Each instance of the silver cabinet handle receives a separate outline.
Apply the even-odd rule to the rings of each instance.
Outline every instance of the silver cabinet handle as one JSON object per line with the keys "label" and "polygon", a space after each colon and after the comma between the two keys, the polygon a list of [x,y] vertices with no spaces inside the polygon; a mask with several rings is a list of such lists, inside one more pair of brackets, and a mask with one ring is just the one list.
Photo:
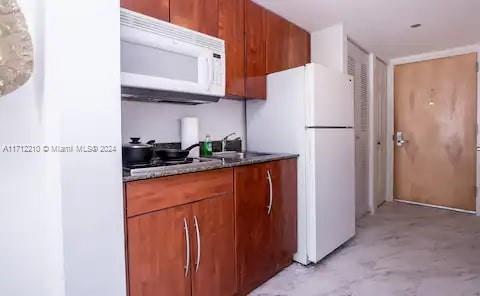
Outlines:
{"label": "silver cabinet handle", "polygon": [[268,170],[267,173],[267,179],[269,183],[269,205],[267,207],[267,214],[270,215],[272,210],[273,198],[273,187],[271,175],[270,170]]}
{"label": "silver cabinet handle", "polygon": [[184,266],[185,270],[185,278],[188,277],[189,268],[190,262],[190,242],[188,226],[186,217],[185,219],[184,217],[184,229],[185,233],[186,249],[186,265]]}
{"label": "silver cabinet handle", "polygon": [[201,246],[200,229],[199,224],[196,216],[194,216],[194,221],[196,230],[197,244],[197,251],[196,266],[195,271],[198,272],[200,263],[201,255]]}

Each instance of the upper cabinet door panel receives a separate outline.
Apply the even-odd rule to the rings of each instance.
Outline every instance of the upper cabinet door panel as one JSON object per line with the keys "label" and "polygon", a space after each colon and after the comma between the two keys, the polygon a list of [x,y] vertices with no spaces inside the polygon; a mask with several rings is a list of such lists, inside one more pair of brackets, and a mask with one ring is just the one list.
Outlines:
{"label": "upper cabinet door panel", "polygon": [[121,0],[121,7],[143,14],[162,20],[167,21],[170,19],[169,14],[170,14],[169,9],[169,0]]}
{"label": "upper cabinet door panel", "polygon": [[250,0],[246,0],[245,5],[245,46],[246,50],[245,89],[245,96],[248,98],[255,98],[266,99],[266,47],[265,24],[267,11],[262,7],[256,4]]}
{"label": "upper cabinet door panel", "polygon": [[200,32],[213,36],[218,36],[218,0],[170,0],[170,21],[175,24]]}
{"label": "upper cabinet door panel", "polygon": [[266,31],[267,53],[267,72],[268,74],[304,65],[310,62],[310,34],[301,28],[277,15],[271,12],[267,13]]}
{"label": "upper cabinet door panel", "polygon": [[267,13],[266,29],[267,59],[266,66],[268,74],[285,70],[289,68],[289,55],[290,41],[289,39],[290,23],[281,17],[269,11]]}
{"label": "upper cabinet door panel", "polygon": [[245,94],[245,36],[244,32],[245,22],[245,0],[219,0],[219,23],[218,27],[219,31],[219,38],[224,39],[226,46],[226,90],[227,96],[234,96],[243,97]]}
{"label": "upper cabinet door panel", "polygon": [[304,65],[310,62],[310,34],[306,31],[296,25],[291,23],[288,37],[289,41],[289,48],[288,52],[289,54],[288,59],[289,68],[293,68]]}

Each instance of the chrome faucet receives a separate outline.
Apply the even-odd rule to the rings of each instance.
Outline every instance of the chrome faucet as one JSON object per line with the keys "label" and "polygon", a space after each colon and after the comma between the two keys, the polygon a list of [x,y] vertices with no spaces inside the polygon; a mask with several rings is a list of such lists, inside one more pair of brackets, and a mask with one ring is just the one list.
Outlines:
{"label": "chrome faucet", "polygon": [[[232,133],[226,136],[222,139],[222,152],[225,152],[225,147],[226,149],[228,139],[232,136],[236,135],[235,131],[234,133]],[[239,139],[240,139],[240,137],[236,138]]]}

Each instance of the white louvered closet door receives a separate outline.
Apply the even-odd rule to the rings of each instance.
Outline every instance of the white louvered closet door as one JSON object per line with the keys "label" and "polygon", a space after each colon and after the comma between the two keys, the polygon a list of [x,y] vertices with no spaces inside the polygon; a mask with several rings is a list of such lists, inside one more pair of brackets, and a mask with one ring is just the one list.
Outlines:
{"label": "white louvered closet door", "polygon": [[348,74],[354,76],[355,83],[354,88],[355,112],[355,132],[356,142],[355,146],[356,184],[356,214],[357,218],[368,212],[369,206],[369,129],[369,55],[353,43],[348,42]]}
{"label": "white louvered closet door", "polygon": [[387,134],[386,123],[387,105],[386,107],[387,99],[387,65],[376,58],[375,64],[374,79],[374,104],[375,108],[374,112],[375,116],[374,121],[375,125],[374,129],[375,155],[374,163],[375,167],[374,172],[374,206],[377,207],[385,201],[386,197],[386,148]]}

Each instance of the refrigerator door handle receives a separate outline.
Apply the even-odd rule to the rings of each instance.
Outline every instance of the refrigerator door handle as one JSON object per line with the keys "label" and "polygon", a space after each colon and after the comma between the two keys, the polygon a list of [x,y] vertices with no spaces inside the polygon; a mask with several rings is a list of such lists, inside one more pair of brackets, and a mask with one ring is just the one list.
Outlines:
{"label": "refrigerator door handle", "polygon": [[355,127],[351,126],[306,126],[307,129],[352,129]]}

